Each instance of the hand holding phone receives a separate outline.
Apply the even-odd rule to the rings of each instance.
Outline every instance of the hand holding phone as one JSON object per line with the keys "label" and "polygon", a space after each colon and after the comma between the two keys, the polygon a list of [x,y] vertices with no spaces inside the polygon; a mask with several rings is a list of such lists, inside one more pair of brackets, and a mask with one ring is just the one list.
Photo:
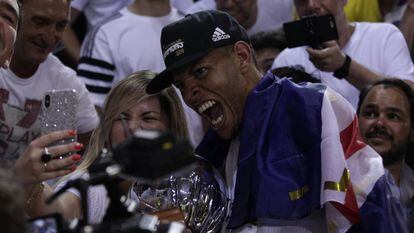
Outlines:
{"label": "hand holding phone", "polygon": [[[42,104],[41,119],[41,135],[48,133],[60,130],[66,130],[77,129],[75,124],[78,101],[75,89],[68,89],[66,90],[52,90],[45,92]],[[49,146],[57,145],[62,144],[66,144],[77,141],[76,134],[75,136],[57,141]],[[70,155],[72,153],[69,153],[58,157],[61,159],[65,157]]]}
{"label": "hand holding phone", "polygon": [[290,22],[283,24],[284,31],[286,36],[286,39],[288,44],[288,48],[293,48],[306,45],[311,47],[315,49],[321,48],[321,44],[325,42],[339,39],[338,34],[334,16],[330,14],[326,15],[318,16],[308,16],[296,21]]}
{"label": "hand holding phone", "polygon": [[321,45],[323,45],[323,49],[314,49],[309,47],[305,49],[308,52],[309,56],[309,60],[313,63],[315,67],[322,71],[327,72],[333,72],[343,65],[346,58],[345,52],[344,54],[339,47],[339,46],[336,41],[328,41],[330,42],[325,42]]}

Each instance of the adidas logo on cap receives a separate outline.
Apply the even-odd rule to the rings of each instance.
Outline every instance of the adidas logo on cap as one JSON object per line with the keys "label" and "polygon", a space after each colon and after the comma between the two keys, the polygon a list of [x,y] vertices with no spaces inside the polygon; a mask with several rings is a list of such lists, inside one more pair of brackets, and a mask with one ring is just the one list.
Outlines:
{"label": "adidas logo on cap", "polygon": [[222,30],[220,28],[216,27],[214,32],[212,36],[212,40],[213,42],[217,42],[224,39],[229,39],[230,37],[230,35],[229,35]]}

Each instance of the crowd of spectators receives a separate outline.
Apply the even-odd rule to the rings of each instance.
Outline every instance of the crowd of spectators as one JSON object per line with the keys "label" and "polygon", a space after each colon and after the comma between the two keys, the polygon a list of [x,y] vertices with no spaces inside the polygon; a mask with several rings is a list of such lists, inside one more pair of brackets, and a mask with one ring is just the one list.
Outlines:
{"label": "crowd of spectators", "polygon": [[[67,190],[50,205],[45,201],[69,183],[81,179],[92,179],[88,171],[96,163],[102,151],[112,151],[128,142],[139,131],[171,132],[174,138],[185,139],[192,145],[194,155],[200,156],[216,171],[221,190],[230,203],[220,224],[221,231],[254,232],[392,232],[401,233],[414,232],[414,67],[413,59],[414,27],[414,0],[62,0],[0,0],[0,203],[0,216],[7,232],[24,233],[29,219],[59,213],[65,221],[84,219],[93,224],[101,224],[110,205],[108,186],[98,185],[89,188],[86,203],[79,191],[73,188]],[[76,108],[74,128],[41,134],[43,96],[48,90],[76,90]],[[329,14],[333,16],[338,39],[291,48],[283,27],[284,23]],[[133,188],[139,178],[116,177],[116,189],[129,200],[144,205]],[[183,206],[178,203],[180,219],[188,217]],[[74,137],[74,141],[64,144],[54,143]],[[161,149],[168,150],[172,146],[165,143]]]}

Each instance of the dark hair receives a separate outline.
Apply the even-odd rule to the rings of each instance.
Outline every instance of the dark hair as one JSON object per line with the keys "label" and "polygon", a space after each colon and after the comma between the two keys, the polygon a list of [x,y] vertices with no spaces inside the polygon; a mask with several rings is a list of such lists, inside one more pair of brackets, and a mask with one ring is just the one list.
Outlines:
{"label": "dark hair", "polygon": [[375,83],[364,88],[361,92],[359,96],[359,100],[357,109],[357,113],[359,116],[361,106],[363,102],[367,95],[373,87],[380,85],[384,85],[384,88],[393,87],[397,88],[403,91],[405,95],[406,96],[410,106],[410,110],[411,124],[413,128],[414,126],[414,93],[410,86],[402,80],[401,79],[393,78],[387,78],[376,82]]}
{"label": "dark hair", "polygon": [[268,48],[269,47],[274,48],[280,51],[284,50],[287,46],[287,42],[285,36],[285,35],[282,29],[278,29],[278,30],[265,31],[259,32],[251,36],[250,38],[252,46],[256,51],[264,48]]}
{"label": "dark hair", "polygon": [[303,70],[305,69],[301,66],[282,66],[284,67],[279,67],[271,70],[272,73],[280,78],[285,78],[283,77],[290,78],[295,83],[307,82],[316,83],[320,83],[321,81]]}
{"label": "dark hair", "polygon": [[[413,128],[414,126],[414,93],[410,86],[408,84],[401,80],[396,78],[389,78],[378,81],[371,85],[366,87],[360,94],[359,96],[359,100],[357,110],[358,117],[359,116],[362,104],[367,95],[373,87],[380,85],[384,85],[384,88],[394,87],[399,89],[403,91],[406,96],[410,106],[411,127]],[[414,158],[412,155],[414,151],[414,143],[410,140],[407,146],[407,151],[405,156],[405,160],[408,165],[413,169],[414,169]]]}
{"label": "dark hair", "polygon": [[0,169],[0,225],[2,228],[2,232],[13,233],[26,233],[26,220],[24,210],[24,192],[21,184],[16,181],[15,175],[9,170],[4,169]]}

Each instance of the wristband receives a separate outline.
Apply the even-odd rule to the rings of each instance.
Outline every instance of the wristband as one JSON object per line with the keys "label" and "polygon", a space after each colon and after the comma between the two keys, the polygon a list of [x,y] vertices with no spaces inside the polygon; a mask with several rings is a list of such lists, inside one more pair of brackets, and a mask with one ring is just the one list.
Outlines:
{"label": "wristband", "polygon": [[352,60],[351,59],[347,54],[345,60],[345,61],[343,65],[341,67],[334,71],[333,76],[339,79],[343,79],[347,77],[349,73],[350,65]]}

